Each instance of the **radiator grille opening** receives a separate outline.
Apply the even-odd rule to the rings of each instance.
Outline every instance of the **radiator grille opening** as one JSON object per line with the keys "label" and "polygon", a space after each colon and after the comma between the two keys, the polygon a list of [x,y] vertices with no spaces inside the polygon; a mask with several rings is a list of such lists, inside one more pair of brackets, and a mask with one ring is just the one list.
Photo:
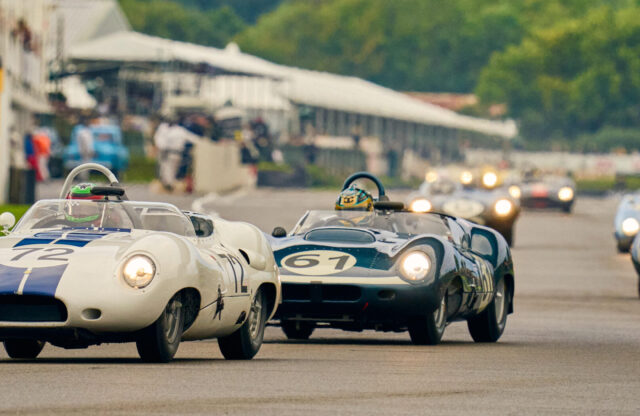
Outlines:
{"label": "radiator grille opening", "polygon": [[9,322],[65,322],[67,319],[67,309],[63,302],[54,298],[45,296],[25,295],[0,295],[0,321]]}

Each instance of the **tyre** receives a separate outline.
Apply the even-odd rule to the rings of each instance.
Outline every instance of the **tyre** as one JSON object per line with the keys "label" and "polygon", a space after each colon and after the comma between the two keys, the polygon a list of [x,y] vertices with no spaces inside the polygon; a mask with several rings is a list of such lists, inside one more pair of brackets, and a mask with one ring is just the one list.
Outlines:
{"label": "tyre", "polygon": [[501,233],[505,239],[509,247],[512,247],[513,245],[513,227],[510,228],[502,230]]}
{"label": "tyre", "polygon": [[564,213],[571,213],[572,209],[572,205],[571,204],[569,205],[563,205],[562,208],[561,208]]}
{"label": "tyre", "polygon": [[411,340],[415,345],[436,345],[440,342],[446,327],[447,304],[445,295],[441,300],[439,307],[434,311],[421,318],[415,319],[410,322],[408,327]]}
{"label": "tyre", "polygon": [[627,253],[630,251],[630,247],[624,244],[622,244],[619,240],[617,243],[617,251],[620,253]]}
{"label": "tyre", "polygon": [[281,327],[284,333],[288,339],[303,340],[308,340],[315,328],[315,324],[311,322],[303,321],[297,321],[281,320]]}
{"label": "tyre", "polygon": [[266,297],[263,290],[258,290],[253,299],[249,313],[249,315],[243,325],[233,333],[225,337],[218,338],[219,347],[225,359],[232,360],[247,360],[253,358],[259,350],[263,341],[267,317],[267,306]]}
{"label": "tyre", "polygon": [[139,338],[136,343],[138,352],[142,360],[146,362],[166,363],[170,361],[175,355],[178,349],[182,335],[184,323],[184,311],[182,303],[182,295],[179,293],[170,300],[160,317],[151,325],[142,331]]}
{"label": "tyre", "polygon": [[510,301],[510,293],[503,278],[496,285],[494,298],[483,312],[467,321],[469,331],[472,337],[475,342],[496,342],[500,337],[505,329]]}
{"label": "tyre", "polygon": [[45,342],[27,339],[13,339],[4,341],[4,347],[10,358],[17,359],[35,359],[44,348]]}

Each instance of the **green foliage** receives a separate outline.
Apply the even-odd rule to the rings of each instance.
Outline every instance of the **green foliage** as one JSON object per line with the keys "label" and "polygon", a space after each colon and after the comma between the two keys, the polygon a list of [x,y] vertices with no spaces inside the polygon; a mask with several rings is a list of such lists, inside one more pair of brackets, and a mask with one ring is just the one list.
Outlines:
{"label": "green foliage", "polygon": [[293,173],[294,169],[289,164],[283,163],[277,163],[264,161],[258,162],[257,169],[260,171],[278,172],[287,173]]}
{"label": "green foliage", "polygon": [[[563,22],[551,28],[537,31],[517,45],[493,56],[489,64],[483,71],[478,84],[477,93],[484,102],[507,102],[510,115],[520,119],[521,134],[531,139],[546,141],[559,137],[575,138],[582,133],[596,132],[605,126],[640,127],[640,45],[640,8],[633,7],[616,10],[611,7],[601,7],[590,10],[583,18]],[[602,135],[601,140],[611,141]],[[611,136],[609,132],[602,134]]]}
{"label": "green foliage", "polygon": [[123,181],[130,183],[132,182],[137,183],[148,183],[156,178],[156,160],[148,158],[144,156],[131,156],[129,167],[123,174]]}
{"label": "green foliage", "polygon": [[158,1],[132,0],[120,0],[121,5],[133,28],[138,31],[151,35],[183,41],[218,47],[224,47],[232,37],[244,29],[245,25],[241,18],[230,7],[226,6],[205,11],[186,8],[177,2],[165,0]]}
{"label": "green foliage", "polygon": [[[4,205],[0,204],[0,214],[5,213],[3,212],[8,212],[12,213],[15,217],[16,218],[16,222],[20,220],[20,219],[24,214],[30,207],[29,205]],[[0,230],[0,236],[4,235]]]}
{"label": "green foliage", "polygon": [[317,165],[308,165],[304,167],[308,178],[309,186],[317,188],[322,188],[339,189],[342,185],[343,180],[345,179],[340,176],[332,175],[327,169]]}
{"label": "green foliage", "polygon": [[594,134],[582,135],[575,140],[574,150],[586,152],[607,152],[619,150],[623,150],[627,152],[640,151],[640,129],[626,128],[605,127]]}

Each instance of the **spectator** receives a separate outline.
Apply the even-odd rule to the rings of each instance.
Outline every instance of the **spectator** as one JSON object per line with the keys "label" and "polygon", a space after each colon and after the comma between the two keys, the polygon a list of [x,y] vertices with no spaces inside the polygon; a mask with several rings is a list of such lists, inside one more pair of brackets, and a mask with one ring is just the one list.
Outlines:
{"label": "spectator", "polygon": [[43,129],[35,129],[32,138],[36,160],[36,179],[39,181],[48,181],[50,177],[48,166],[51,153],[51,139]]}

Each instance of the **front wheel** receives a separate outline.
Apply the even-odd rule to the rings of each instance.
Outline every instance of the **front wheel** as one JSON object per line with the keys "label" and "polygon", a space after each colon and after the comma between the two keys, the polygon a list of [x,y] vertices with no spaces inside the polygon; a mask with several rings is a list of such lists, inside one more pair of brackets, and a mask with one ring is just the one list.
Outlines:
{"label": "front wheel", "polygon": [[435,345],[439,344],[443,335],[446,325],[446,316],[447,312],[446,297],[446,292],[441,301],[439,307],[434,312],[430,313],[423,317],[412,320],[409,324],[409,332],[412,342],[417,345]]}
{"label": "front wheel", "polygon": [[44,348],[45,342],[36,340],[22,339],[13,339],[4,341],[4,348],[11,359],[35,359]]}
{"label": "front wheel", "polygon": [[219,347],[225,359],[232,360],[247,360],[253,358],[257,353],[261,347],[263,340],[267,317],[267,306],[266,297],[263,290],[259,290],[254,297],[250,308],[249,315],[243,325],[233,333],[225,337],[218,338]]}
{"label": "front wheel", "polygon": [[510,292],[507,287],[503,278],[498,283],[495,290],[494,298],[483,312],[467,321],[469,331],[472,337],[475,342],[496,342],[502,334],[506,326],[507,316],[510,303]]}
{"label": "front wheel", "polygon": [[315,323],[303,321],[299,321],[281,320],[281,327],[284,333],[288,339],[306,340],[309,339],[315,328]]}
{"label": "front wheel", "polygon": [[616,247],[617,245],[617,251],[620,253],[627,253],[631,250],[630,249],[629,245],[625,244],[624,245],[621,241],[617,241]]}
{"label": "front wheel", "polygon": [[181,294],[176,294],[169,302],[160,317],[153,324],[141,331],[140,336],[136,343],[139,354],[142,360],[146,362],[166,363],[170,361],[175,355],[178,349],[182,335],[184,323],[184,311]]}

